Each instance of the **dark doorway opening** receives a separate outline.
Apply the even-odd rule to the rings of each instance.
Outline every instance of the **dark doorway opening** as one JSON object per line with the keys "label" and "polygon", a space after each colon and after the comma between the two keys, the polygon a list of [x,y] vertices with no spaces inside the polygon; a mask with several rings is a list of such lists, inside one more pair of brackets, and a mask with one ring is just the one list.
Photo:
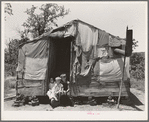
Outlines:
{"label": "dark doorway opening", "polygon": [[71,39],[69,36],[68,38],[56,39],[52,40],[53,45],[54,49],[53,47],[54,52],[53,56],[54,60],[52,64],[53,70],[53,72],[51,72],[51,76],[54,78],[60,76],[62,74],[66,74],[67,76],[67,80],[69,80],[70,70],[70,54],[71,50],[70,52],[71,46]]}

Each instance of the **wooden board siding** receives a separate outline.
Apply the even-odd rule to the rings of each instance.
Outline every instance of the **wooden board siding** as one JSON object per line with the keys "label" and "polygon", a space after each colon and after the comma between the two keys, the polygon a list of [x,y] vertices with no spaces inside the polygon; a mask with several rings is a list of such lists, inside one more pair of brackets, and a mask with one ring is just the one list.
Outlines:
{"label": "wooden board siding", "polygon": [[[118,82],[119,81],[114,82],[114,81],[112,82],[103,82],[99,83],[95,82],[90,82],[92,83],[88,86],[84,85],[71,84],[71,95],[74,96],[89,96],[100,97],[109,96],[111,94],[113,96],[118,96],[119,94],[119,89],[120,81]],[[129,83],[130,82],[125,82],[123,83],[122,92],[122,96],[128,96],[130,92]]]}
{"label": "wooden board siding", "polygon": [[33,95],[37,96],[41,96],[45,95],[44,91],[45,93],[45,88],[44,87],[45,83],[44,80],[35,81],[27,80],[23,80],[23,84],[19,84],[18,87],[18,93],[22,94],[26,96],[35,96]]}

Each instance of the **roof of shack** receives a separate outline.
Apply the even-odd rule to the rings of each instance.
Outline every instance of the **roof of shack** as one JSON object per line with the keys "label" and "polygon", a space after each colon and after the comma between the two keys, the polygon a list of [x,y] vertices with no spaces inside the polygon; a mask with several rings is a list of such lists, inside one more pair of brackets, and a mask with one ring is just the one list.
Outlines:
{"label": "roof of shack", "polygon": [[35,42],[46,37],[54,37],[53,34],[58,31],[63,31],[69,26],[73,25],[74,23],[78,23],[79,22],[91,27],[105,32],[109,34],[110,36],[119,40],[125,40],[125,38],[120,38],[119,36],[115,36],[107,32],[96,27],[92,25],[82,21],[78,19],[74,20],[73,20],[69,22],[68,22],[65,24],[57,28],[44,33],[41,35],[35,38],[33,39],[35,40],[25,42],[25,43],[20,44],[19,48],[21,46],[22,46],[27,43]]}

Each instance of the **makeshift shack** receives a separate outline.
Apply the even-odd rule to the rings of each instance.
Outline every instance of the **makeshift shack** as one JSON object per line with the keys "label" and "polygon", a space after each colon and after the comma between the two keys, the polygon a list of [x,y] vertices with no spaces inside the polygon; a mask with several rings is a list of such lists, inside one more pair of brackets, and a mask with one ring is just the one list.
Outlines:
{"label": "makeshift shack", "polygon": [[[50,78],[54,78],[63,74],[67,74],[67,78],[70,82],[71,94],[73,96],[92,96],[96,97],[107,96],[111,95],[114,96],[118,96],[122,77],[124,57],[124,51],[126,43],[125,39],[120,38],[112,35],[102,30],[95,27],[80,20],[74,20],[69,22],[61,27],[59,27],[36,38],[32,41],[29,41],[19,46],[19,51],[17,72],[22,75],[18,75],[18,79],[22,78],[25,80],[18,80],[18,92],[27,95],[45,95],[48,90],[49,82]],[[126,57],[126,61],[124,73],[124,79],[121,96],[128,96],[130,91],[130,87],[129,62],[129,57]]]}

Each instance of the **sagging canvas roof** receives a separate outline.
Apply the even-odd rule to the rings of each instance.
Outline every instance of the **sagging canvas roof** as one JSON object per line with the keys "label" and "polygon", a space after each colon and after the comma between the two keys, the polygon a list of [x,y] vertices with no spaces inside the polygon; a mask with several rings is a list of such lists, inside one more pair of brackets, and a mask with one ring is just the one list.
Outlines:
{"label": "sagging canvas roof", "polygon": [[125,45],[125,39],[123,38],[121,38],[117,36],[115,36],[109,33],[94,26],[84,22],[78,19],[79,20],[74,20],[67,23],[62,26],[52,30],[41,35],[35,38],[34,40],[26,42],[20,45],[21,46],[27,43],[30,43],[35,42],[45,37],[58,38],[63,38],[71,36],[73,37],[77,36],[78,30],[78,24],[82,24],[85,25],[85,26],[95,30],[97,30],[104,33],[108,34],[112,39],[111,43],[110,41],[111,46],[116,46],[121,45],[119,44]]}

